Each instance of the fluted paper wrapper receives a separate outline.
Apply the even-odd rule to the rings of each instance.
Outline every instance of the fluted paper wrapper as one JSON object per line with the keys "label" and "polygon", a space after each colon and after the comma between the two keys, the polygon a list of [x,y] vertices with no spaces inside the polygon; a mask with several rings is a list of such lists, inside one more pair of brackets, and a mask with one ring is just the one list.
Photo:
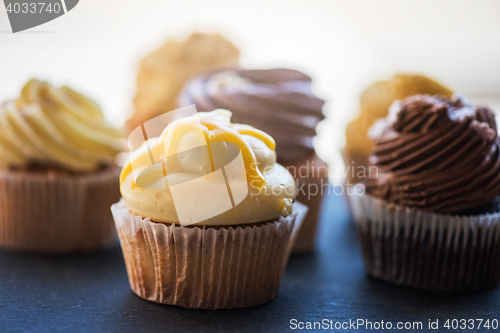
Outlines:
{"label": "fluted paper wrapper", "polygon": [[0,171],[0,248],[25,252],[48,253],[65,253],[86,252],[110,247],[117,243],[117,238],[109,206],[120,198],[118,177],[120,172],[117,168],[113,168],[89,174],[81,175],[73,175],[45,172],[11,171]]}
{"label": "fluted paper wrapper", "polygon": [[302,226],[295,242],[292,252],[293,254],[310,252],[314,249],[316,241],[318,228],[320,223],[320,215],[321,209],[324,199],[324,192],[329,190],[324,186],[328,186],[328,165],[314,153],[307,158],[294,161],[281,161],[280,163],[291,172],[297,183],[297,187],[298,191],[296,200],[304,204],[308,207],[308,212],[304,219]]}
{"label": "fluted paper wrapper", "polygon": [[[310,252],[314,249],[316,241],[320,215],[322,204],[324,200],[324,195],[320,194],[308,197],[308,196],[299,193],[296,199],[304,203],[308,206],[308,212],[304,219],[302,226],[296,240],[292,251],[294,254]],[[324,179],[310,179],[304,181],[307,183],[314,183],[319,187],[324,185]]]}
{"label": "fluted paper wrapper", "polygon": [[458,291],[478,290],[496,287],[500,282],[500,213],[471,216],[460,216],[431,213],[389,204],[367,195],[352,195],[351,202],[354,218],[361,244],[365,265],[368,273],[374,277],[399,285],[420,289],[440,291]]}
{"label": "fluted paper wrapper", "polygon": [[199,309],[227,309],[248,307],[265,303],[275,298],[278,292],[281,277],[307,208],[299,203],[294,203],[294,213],[290,216],[276,221],[241,226],[213,227],[192,226],[182,227],[178,225],[152,222],[147,218],[131,214],[125,202],[121,201],[111,206],[125,261],[131,289],[140,297],[153,302]]}

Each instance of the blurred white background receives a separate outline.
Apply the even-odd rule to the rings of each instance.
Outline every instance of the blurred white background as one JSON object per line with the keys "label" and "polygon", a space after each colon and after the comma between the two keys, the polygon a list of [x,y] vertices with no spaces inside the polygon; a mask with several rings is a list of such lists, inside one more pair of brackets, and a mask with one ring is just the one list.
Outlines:
{"label": "blurred white background", "polygon": [[195,30],[206,32],[219,32],[231,40],[242,52],[242,64],[247,67],[262,68],[281,66],[299,69],[313,76],[315,93],[328,101],[326,108],[328,119],[319,127],[320,135],[316,143],[321,156],[335,164],[338,149],[343,145],[345,124],[356,115],[359,94],[371,81],[383,78],[397,71],[409,71],[427,74],[469,96],[472,100],[486,102],[500,111],[500,1],[433,0],[286,0],[216,1],[116,0],[82,0],[73,10],[56,20],[22,33],[12,34],[5,9],[0,4],[0,100],[15,98],[23,84],[32,76],[59,84],[67,83],[100,102],[108,118],[119,127],[131,112],[137,61],[172,36],[184,36]]}

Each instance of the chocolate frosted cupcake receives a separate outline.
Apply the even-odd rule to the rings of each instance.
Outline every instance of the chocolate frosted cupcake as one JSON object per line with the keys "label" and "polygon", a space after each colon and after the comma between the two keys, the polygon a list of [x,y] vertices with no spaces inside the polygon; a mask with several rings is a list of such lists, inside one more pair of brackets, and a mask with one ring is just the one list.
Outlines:
{"label": "chocolate frosted cupcake", "polygon": [[355,183],[366,179],[362,170],[368,166],[368,158],[374,146],[374,142],[367,136],[368,130],[376,120],[387,116],[388,109],[393,102],[417,94],[441,95],[448,98],[452,95],[452,91],[438,82],[426,76],[414,74],[403,74],[399,73],[386,80],[375,82],[362,93],[360,100],[360,112],[356,119],[350,122],[346,129],[346,142],[342,153],[347,170],[346,175],[348,181]]}
{"label": "chocolate frosted cupcake", "polygon": [[361,241],[366,267],[370,275],[400,285],[422,289],[445,291],[478,290],[497,286],[500,281],[500,208],[497,198],[500,194],[500,155],[499,140],[493,113],[488,107],[475,107],[458,97],[450,99],[436,96],[417,95],[394,103],[388,117],[376,123],[370,132],[376,143],[370,162],[378,168],[378,177],[366,181],[366,194],[355,194],[352,199],[355,221]]}
{"label": "chocolate frosted cupcake", "polygon": [[66,86],[56,88],[45,82],[31,79],[24,87],[18,99],[0,104],[0,248],[29,252],[62,253],[91,251],[114,245],[117,241],[109,206],[119,198],[118,176],[120,171],[114,164],[114,158],[126,145],[121,133],[108,124],[97,104]]}
{"label": "chocolate frosted cupcake", "polygon": [[322,200],[323,186],[327,184],[327,165],[314,153],[313,138],[316,134],[315,127],[324,117],[322,110],[324,101],[313,95],[311,88],[311,78],[307,75],[295,70],[281,68],[265,70],[248,70],[235,68],[201,74],[188,82],[180,96],[179,101],[180,106],[195,104],[199,111],[209,111],[219,108],[228,109],[233,112],[233,121],[237,123],[245,123],[256,127],[270,134],[277,142],[277,161],[288,168],[295,178],[299,189],[297,200],[309,206],[309,212],[295,245],[294,252],[310,251],[313,247],[317,228],[317,222]]}

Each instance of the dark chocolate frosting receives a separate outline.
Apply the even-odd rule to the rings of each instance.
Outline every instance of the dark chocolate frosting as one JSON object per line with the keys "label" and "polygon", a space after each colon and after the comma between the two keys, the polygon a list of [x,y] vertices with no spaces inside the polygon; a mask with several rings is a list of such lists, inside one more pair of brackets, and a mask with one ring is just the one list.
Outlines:
{"label": "dark chocolate frosting", "polygon": [[293,161],[306,157],[315,151],[311,140],[316,134],[315,128],[318,122],[324,119],[322,109],[324,101],[314,96],[311,90],[311,78],[305,74],[292,69],[246,70],[237,68],[227,69],[202,74],[189,81],[180,96],[179,101],[180,106],[195,104],[198,111],[209,111],[219,108],[227,109],[233,112],[232,122],[237,123],[243,123],[251,125],[271,135],[276,141],[277,145],[276,149],[279,161]]}
{"label": "dark chocolate frosting", "polygon": [[440,213],[456,213],[482,206],[491,202],[500,194],[500,167],[499,140],[493,112],[487,107],[482,106],[474,107],[461,97],[455,97],[448,99],[438,96],[416,95],[401,101],[396,101],[392,106],[388,117],[375,124],[371,133],[376,141],[376,145],[370,159],[370,163],[378,167],[378,177],[368,180],[366,184],[367,193],[380,198],[387,202]]}

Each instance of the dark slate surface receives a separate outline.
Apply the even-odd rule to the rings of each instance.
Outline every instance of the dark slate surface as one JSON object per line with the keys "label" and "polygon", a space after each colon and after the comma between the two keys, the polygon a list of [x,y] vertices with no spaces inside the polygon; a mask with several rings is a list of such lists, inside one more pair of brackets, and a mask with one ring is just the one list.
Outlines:
{"label": "dark slate surface", "polygon": [[[279,332],[290,331],[290,320],[294,318],[303,322],[327,319],[341,322],[360,319],[378,322],[421,321],[426,332],[429,319],[439,319],[440,331],[462,331],[442,328],[447,319],[500,319],[500,290],[471,294],[436,294],[420,292],[394,287],[367,277],[364,272],[354,229],[350,223],[344,198],[331,196],[328,200],[322,215],[323,221],[318,248],[314,254],[293,256],[288,265],[277,300],[265,305],[241,310],[217,311],[190,310],[145,302],[130,291],[123,261],[119,249],[97,254],[67,257],[48,257],[0,252],[0,332],[22,331],[107,332],[158,332]],[[361,326],[357,331],[363,331],[365,327]]]}

